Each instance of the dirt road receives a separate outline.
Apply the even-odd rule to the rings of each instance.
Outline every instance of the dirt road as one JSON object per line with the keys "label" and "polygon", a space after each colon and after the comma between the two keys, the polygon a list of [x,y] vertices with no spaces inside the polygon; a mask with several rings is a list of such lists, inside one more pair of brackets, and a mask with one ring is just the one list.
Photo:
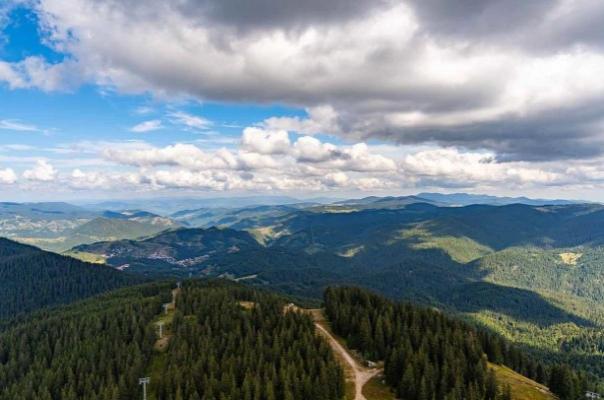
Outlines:
{"label": "dirt road", "polygon": [[355,391],[355,400],[367,400],[365,396],[362,394],[362,390],[365,384],[373,377],[382,371],[379,369],[371,369],[363,366],[353,358],[347,350],[334,338],[330,332],[319,323],[315,322],[316,327],[321,334],[328,340],[332,348],[349,366],[354,375]]}

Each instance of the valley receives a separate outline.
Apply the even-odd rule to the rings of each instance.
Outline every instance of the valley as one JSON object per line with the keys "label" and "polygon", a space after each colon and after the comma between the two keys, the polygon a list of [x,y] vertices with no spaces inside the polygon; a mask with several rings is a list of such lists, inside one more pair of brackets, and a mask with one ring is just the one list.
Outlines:
{"label": "valley", "polygon": [[[364,287],[394,299],[436,308],[514,343],[525,354],[548,365],[567,364],[584,374],[591,374],[599,381],[604,379],[604,354],[600,332],[604,322],[604,297],[601,284],[604,280],[604,245],[601,232],[604,207],[594,204],[533,205],[527,204],[454,206],[418,198],[371,198],[326,204],[306,203],[270,206],[246,206],[241,209],[221,208],[202,212],[217,219],[199,219],[202,211],[185,211],[162,217],[139,211],[93,211],[105,216],[96,218],[120,221],[118,225],[95,222],[97,230],[82,229],[90,238],[99,237],[100,241],[79,244],[62,253],[77,258],[90,270],[112,271],[125,279],[123,285],[149,280],[223,278],[262,290],[274,291],[310,307],[319,306],[325,288],[344,285]],[[349,386],[354,375],[354,398],[371,400],[372,393],[386,399],[390,390],[374,377],[380,370],[368,369],[346,350],[347,341],[335,341],[327,325],[317,321],[317,328],[328,341],[341,363]],[[170,311],[170,320],[163,321],[169,334],[156,348],[160,351],[150,374],[157,377],[170,370],[171,360],[163,352],[178,335],[173,325],[179,323],[179,314]],[[134,218],[176,222],[167,229],[141,237],[136,229],[117,238],[121,222],[132,223]],[[77,289],[73,296],[25,307],[16,302],[10,316],[19,314],[18,309],[33,311],[70,302],[112,289],[108,286],[88,292]],[[501,380],[530,392],[531,384],[512,376],[518,372],[490,366]],[[547,398],[548,394],[541,391],[527,398]],[[151,386],[151,393],[171,388]]]}

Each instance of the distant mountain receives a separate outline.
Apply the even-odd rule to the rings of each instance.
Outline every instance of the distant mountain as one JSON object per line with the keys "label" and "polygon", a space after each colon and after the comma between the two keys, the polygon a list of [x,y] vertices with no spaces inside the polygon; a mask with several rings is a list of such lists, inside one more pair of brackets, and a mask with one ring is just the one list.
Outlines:
{"label": "distant mountain", "polygon": [[391,196],[383,197],[372,196],[358,199],[350,199],[333,203],[329,205],[323,206],[323,210],[335,212],[340,211],[349,211],[353,210],[357,211],[369,209],[396,209],[403,208],[411,204],[422,203],[437,205],[446,205],[442,203],[418,196],[398,196],[400,197]]}
{"label": "distant mountain", "polygon": [[31,203],[0,202],[0,218],[19,217],[33,219],[59,220],[64,219],[84,219],[94,217],[96,213],[84,208],[61,202]]}
{"label": "distant mountain", "polygon": [[154,237],[143,240],[126,240],[94,243],[75,247],[72,251],[82,257],[102,259],[105,263],[119,269],[156,276],[210,276],[227,277],[235,280],[242,279],[252,283],[269,284],[285,292],[306,295],[310,294],[319,296],[325,284],[338,281],[346,267],[345,260],[338,256],[328,254],[312,255],[302,251],[276,247],[267,248],[248,232],[226,228],[222,229],[213,227],[208,229],[181,229],[162,233]]}
{"label": "distant mountain", "polygon": [[12,317],[44,307],[67,303],[119,287],[139,283],[142,279],[131,275],[125,274],[108,267],[84,263],[74,259],[43,251],[36,248],[0,238],[0,305],[0,319]]}
{"label": "distant mountain", "polygon": [[194,210],[188,210],[180,211],[171,215],[171,218],[188,226],[205,228],[214,226],[221,227],[231,227],[237,229],[246,229],[254,227],[270,225],[271,221],[302,209],[315,206],[317,205],[313,203],[300,203],[302,204],[252,206],[234,209],[230,208],[206,208]]}
{"label": "distant mountain", "polygon": [[6,237],[52,251],[62,252],[82,243],[90,243],[103,240],[114,240],[126,238],[138,238],[156,234],[164,230],[179,227],[178,223],[170,219],[146,211],[134,210],[96,212],[65,203],[0,203],[0,236]]}
{"label": "distant mountain", "polygon": [[438,193],[419,193],[417,197],[422,198],[429,202],[439,203],[444,205],[463,206],[477,204],[499,205],[520,204],[539,206],[540,205],[566,205],[584,203],[586,202],[579,201],[552,199],[533,199],[525,197],[502,197],[486,195],[461,193],[448,194]]}
{"label": "distant mountain", "polygon": [[127,200],[107,201],[85,204],[85,207],[96,210],[104,210],[119,211],[127,209],[143,209],[157,214],[167,216],[185,210],[192,210],[212,208],[238,208],[263,205],[279,205],[303,203],[301,200],[286,196],[253,196],[241,197],[233,196],[235,197],[215,198],[165,198],[143,199]]}
{"label": "distant mountain", "polygon": [[86,238],[86,242],[106,240],[127,239],[133,239],[153,235],[168,229],[180,227],[180,225],[171,219],[157,216],[134,217],[126,215],[123,215],[117,218],[112,218],[98,217],[83,224],[71,231],[71,236],[75,238]]}

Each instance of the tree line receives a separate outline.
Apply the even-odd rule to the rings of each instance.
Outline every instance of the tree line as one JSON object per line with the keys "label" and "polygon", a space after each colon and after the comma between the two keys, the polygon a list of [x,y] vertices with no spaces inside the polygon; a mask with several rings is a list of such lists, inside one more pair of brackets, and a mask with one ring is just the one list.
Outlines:
{"label": "tree line", "polygon": [[186,282],[178,300],[172,328],[173,334],[158,375],[163,378],[151,387],[158,400],[204,399],[281,400],[333,400],[342,399],[344,391],[343,372],[335,360],[328,344],[316,335],[313,323],[308,316],[293,312],[284,312],[284,300],[274,295],[245,288],[224,286],[208,287],[206,283]]}
{"label": "tree line", "polygon": [[90,264],[56,254],[42,251],[34,247],[23,245],[0,237],[0,320],[26,314],[44,307],[65,304],[124,286],[144,282],[144,278],[121,272],[105,266]]}
{"label": "tree line", "polygon": [[509,389],[499,383],[488,362],[504,365],[536,381],[550,386],[551,390],[562,400],[576,400],[586,389],[593,389],[585,375],[578,374],[566,365],[547,366],[531,358],[496,335],[472,327],[461,321],[448,317],[438,310],[420,307],[404,303],[396,303],[358,288],[327,288],[324,297],[326,313],[336,333],[346,339],[348,344],[361,352],[369,360],[384,360],[386,381],[394,390],[398,397],[407,400],[428,400],[433,399],[456,400],[491,400],[506,399],[511,395]]}
{"label": "tree line", "polygon": [[153,284],[145,286],[125,289],[58,309],[34,314],[26,321],[6,330],[0,334],[0,400],[30,399],[35,400],[132,400],[140,398],[139,377],[143,376],[152,355],[155,333],[150,323],[161,310],[161,305],[169,291],[169,286],[162,284]]}

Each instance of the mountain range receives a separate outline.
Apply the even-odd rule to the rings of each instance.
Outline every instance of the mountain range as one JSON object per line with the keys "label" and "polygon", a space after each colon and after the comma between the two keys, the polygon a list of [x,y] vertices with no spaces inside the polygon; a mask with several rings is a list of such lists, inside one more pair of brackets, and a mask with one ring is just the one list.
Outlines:
{"label": "mountain range", "polygon": [[348,284],[367,287],[394,298],[413,300],[447,309],[499,332],[537,351],[548,350],[582,365],[588,364],[580,345],[568,344],[584,340],[585,335],[597,335],[604,321],[604,207],[597,204],[534,205],[514,204],[501,206],[477,205],[450,207],[412,201],[392,209],[392,199],[366,199],[361,202],[350,202],[304,208],[271,206],[254,215],[251,209],[239,210],[243,216],[224,228],[183,228],[140,241],[125,240],[78,246],[74,249],[82,254],[102,257],[108,265],[153,276],[205,276],[226,277],[300,296],[317,298],[326,286]]}
{"label": "mountain range", "polygon": [[0,203],[0,235],[21,242],[37,246],[43,249],[59,252],[65,251],[79,244],[86,243],[91,243],[102,240],[115,240],[125,238],[138,238],[159,233],[164,230],[178,227],[179,223],[169,218],[144,211],[132,210],[123,210],[119,212],[105,211],[97,211],[76,206],[66,203]]}
{"label": "mountain range", "polygon": [[[509,203],[460,205],[468,195],[422,196],[385,197],[339,200],[329,204],[310,202],[275,205],[249,205],[239,208],[222,207],[180,210],[165,216],[142,210],[91,210],[62,203],[26,204],[3,204],[1,217],[9,221],[36,221],[40,226],[37,238],[65,237],[63,244],[76,243],[64,253],[81,261],[7,240],[0,241],[0,271],[4,318],[12,318],[147,280],[198,278],[222,278],[280,292],[306,304],[319,304],[325,288],[337,286],[362,286],[397,300],[410,301],[439,309],[513,342],[528,355],[549,364],[561,362],[604,379],[604,288],[604,205],[558,201],[524,201],[483,198],[487,201]],[[52,231],[52,221],[70,221],[75,226]],[[30,226],[30,237],[36,237],[36,227]],[[526,376],[538,376],[529,368]]]}

